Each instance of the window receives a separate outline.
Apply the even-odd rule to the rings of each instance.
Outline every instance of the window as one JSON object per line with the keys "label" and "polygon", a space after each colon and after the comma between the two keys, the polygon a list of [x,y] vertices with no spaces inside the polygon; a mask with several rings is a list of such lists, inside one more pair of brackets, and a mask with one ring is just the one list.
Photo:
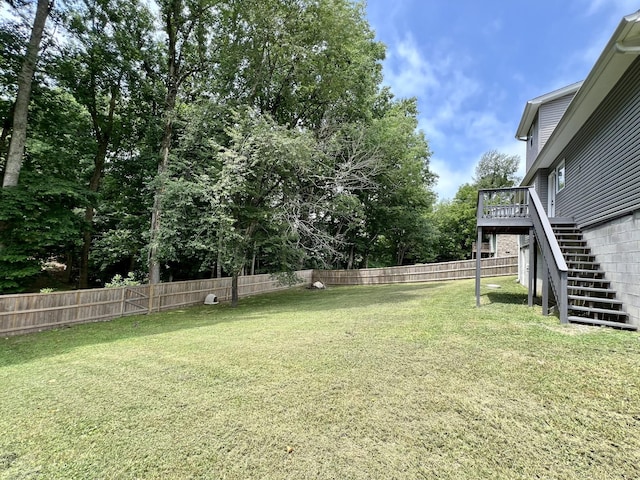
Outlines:
{"label": "window", "polygon": [[532,124],[529,133],[529,140],[531,148],[533,146],[534,136],[534,128],[535,124]]}
{"label": "window", "polygon": [[565,178],[565,161],[564,158],[556,168],[556,192],[559,192],[564,189],[566,181]]}

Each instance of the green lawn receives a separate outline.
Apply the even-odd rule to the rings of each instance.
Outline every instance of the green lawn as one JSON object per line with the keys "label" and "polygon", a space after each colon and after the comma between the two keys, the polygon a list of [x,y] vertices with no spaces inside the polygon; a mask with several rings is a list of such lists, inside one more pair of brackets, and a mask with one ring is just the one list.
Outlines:
{"label": "green lawn", "polygon": [[483,308],[475,308],[474,281],[290,291],[241,300],[241,307],[209,306],[0,339],[0,478],[215,478],[427,479],[640,478],[640,337],[634,333],[575,326],[561,327],[556,317],[542,317],[539,309],[526,307],[526,293],[511,277],[486,280],[502,288],[483,288]]}

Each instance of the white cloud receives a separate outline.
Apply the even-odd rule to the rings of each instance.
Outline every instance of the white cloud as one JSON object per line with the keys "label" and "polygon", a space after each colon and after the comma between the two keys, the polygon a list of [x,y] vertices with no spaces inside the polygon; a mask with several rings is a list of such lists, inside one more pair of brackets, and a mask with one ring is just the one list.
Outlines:
{"label": "white cloud", "polygon": [[454,57],[452,48],[419,47],[408,33],[401,41],[390,46],[388,59],[385,65],[385,83],[389,84],[395,94],[401,97],[415,96],[419,98],[420,115],[419,128],[424,131],[434,153],[429,166],[439,177],[435,190],[441,200],[452,198],[462,184],[472,181],[475,166],[484,152],[493,149],[506,153],[522,153],[517,149],[518,143],[513,137],[516,126],[498,117],[495,105],[504,97],[504,92],[496,92],[483,86],[477,78],[467,72],[475,72],[472,61],[458,51]]}
{"label": "white cloud", "polygon": [[438,181],[435,188],[439,200],[443,200],[452,199],[461,185],[472,180],[473,171],[463,170],[456,169],[456,165],[441,158],[435,156],[430,159],[430,169],[438,175]]}
{"label": "white cloud", "polygon": [[395,45],[393,49],[389,49],[388,55],[385,65],[385,82],[391,86],[394,93],[400,97],[405,97],[420,96],[429,89],[434,89],[439,88],[440,84],[432,67],[423,57],[412,36],[408,35]]}

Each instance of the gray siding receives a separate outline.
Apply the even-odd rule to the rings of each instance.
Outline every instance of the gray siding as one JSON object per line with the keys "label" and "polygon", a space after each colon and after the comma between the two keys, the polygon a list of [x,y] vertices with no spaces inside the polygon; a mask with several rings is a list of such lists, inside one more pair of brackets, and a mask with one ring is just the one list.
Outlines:
{"label": "gray siding", "polygon": [[548,205],[548,173],[547,169],[541,169],[537,171],[535,179],[535,187],[536,191],[545,211],[547,211]]}
{"label": "gray siding", "polygon": [[634,62],[616,85],[557,159],[556,164],[564,158],[566,163],[566,187],[556,196],[556,216],[573,217],[579,225],[588,224],[628,212],[640,207],[640,56]]}
{"label": "gray siding", "polygon": [[571,101],[575,95],[575,93],[573,93],[540,105],[538,117],[539,117],[538,150],[541,150],[544,146],[566,111]]}

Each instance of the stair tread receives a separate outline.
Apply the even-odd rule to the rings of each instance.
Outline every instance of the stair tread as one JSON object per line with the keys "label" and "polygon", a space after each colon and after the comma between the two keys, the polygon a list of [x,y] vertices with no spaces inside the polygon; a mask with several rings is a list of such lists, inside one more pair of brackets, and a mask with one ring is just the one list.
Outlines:
{"label": "stair tread", "polygon": [[580,290],[592,292],[604,293],[616,295],[616,291],[608,288],[588,287],[573,285],[568,285],[568,289],[575,290]]}
{"label": "stair tread", "polygon": [[622,305],[624,303],[621,301],[613,298],[595,297],[591,296],[571,295],[571,294],[567,297],[572,300],[576,300],[594,302]]}
{"label": "stair tread", "polygon": [[574,310],[593,313],[598,313],[615,315],[627,317],[626,313],[620,310],[616,310],[608,309],[593,307],[586,307],[574,305],[568,305],[569,310]]}
{"label": "stair tread", "polygon": [[639,327],[627,323],[603,320],[592,319],[587,317],[568,316],[568,321],[574,323],[590,324],[594,325],[603,326],[607,326],[626,329],[633,330],[637,330]]}
{"label": "stair tread", "polygon": [[[582,288],[582,284],[597,284],[600,286],[592,288],[603,288],[609,290],[611,290],[609,281],[604,279],[591,278],[577,277],[568,277],[568,281],[577,283],[580,285],[574,285]],[[572,286],[571,284],[567,286]]]}
{"label": "stair tread", "polygon": [[588,273],[605,274],[605,271],[601,270],[591,269],[583,269],[573,268],[569,268],[569,272],[580,273]]}

